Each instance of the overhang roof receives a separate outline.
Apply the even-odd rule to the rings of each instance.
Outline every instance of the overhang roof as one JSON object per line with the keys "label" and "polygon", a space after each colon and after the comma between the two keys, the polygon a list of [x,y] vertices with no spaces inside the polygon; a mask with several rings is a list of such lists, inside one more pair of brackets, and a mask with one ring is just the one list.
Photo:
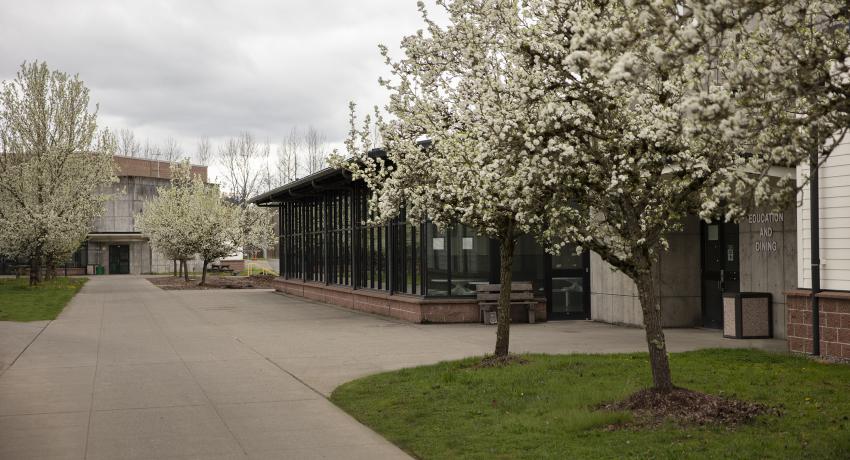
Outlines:
{"label": "overhang roof", "polygon": [[259,206],[273,206],[279,204],[283,198],[292,197],[307,196],[315,193],[332,184],[350,180],[350,173],[340,168],[326,168],[315,173],[288,183],[252,198],[248,202],[253,203]]}
{"label": "overhang roof", "polygon": [[147,240],[148,238],[144,236],[139,232],[92,232],[87,235],[87,240],[92,242],[115,241],[126,241]]}
{"label": "overhang roof", "polygon": [[[328,167],[305,177],[291,182],[249,199],[248,202],[261,206],[275,206],[280,204],[284,198],[294,198],[310,196],[325,190],[332,189],[349,188],[351,181],[351,173],[345,169]],[[373,157],[386,157],[386,153],[383,149],[375,148],[367,153]]]}

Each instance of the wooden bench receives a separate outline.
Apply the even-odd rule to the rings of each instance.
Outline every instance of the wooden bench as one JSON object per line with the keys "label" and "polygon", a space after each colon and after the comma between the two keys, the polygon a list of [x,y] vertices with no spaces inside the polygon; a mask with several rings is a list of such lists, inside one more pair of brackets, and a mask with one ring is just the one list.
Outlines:
{"label": "wooden bench", "polygon": [[[535,323],[535,312],[534,308],[538,302],[534,298],[534,293],[532,283],[526,282],[513,282],[511,286],[510,300],[511,306],[520,305],[526,308],[529,323]],[[480,320],[484,324],[486,313],[497,310],[501,288],[501,284],[480,284],[476,286],[476,298],[479,304]]]}

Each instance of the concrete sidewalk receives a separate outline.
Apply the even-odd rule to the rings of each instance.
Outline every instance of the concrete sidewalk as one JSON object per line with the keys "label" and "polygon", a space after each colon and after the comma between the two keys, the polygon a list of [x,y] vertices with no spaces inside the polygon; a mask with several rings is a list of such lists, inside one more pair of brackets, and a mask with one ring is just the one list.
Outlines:
{"label": "concrete sidewalk", "polygon": [[15,322],[6,321],[0,321],[0,374],[7,369],[34,340],[44,329],[49,323],[49,321]]}
{"label": "concrete sidewalk", "polygon": [[[255,298],[265,297],[267,306],[282,300],[270,292],[241,293],[216,291],[210,296],[198,291],[177,294],[160,290],[138,276],[93,277],[57,320],[53,321],[0,377],[0,459],[41,458],[98,459],[183,458],[216,459],[245,458],[408,458],[404,453],[332,405],[325,398],[232,335],[228,328],[207,320],[207,315],[237,313]],[[245,323],[256,319],[254,306],[243,312]],[[204,299],[218,299],[219,304],[207,304]]]}
{"label": "concrete sidewalk", "polygon": [[[494,343],[494,328],[480,325],[418,325],[367,315],[263,290],[162,291],[138,276],[93,277],[58,319],[47,324],[3,325],[0,332],[15,329],[18,338],[0,341],[0,360],[13,360],[28,341],[32,342],[0,376],[0,458],[406,458],[405,454],[324,399],[340,383],[366,374],[490,352]],[[646,347],[642,330],[585,322],[553,322],[512,326],[512,350],[550,353],[643,351]],[[700,348],[751,346],[784,351],[784,340],[736,341],[722,338],[719,332],[688,329],[667,331],[671,352]]]}

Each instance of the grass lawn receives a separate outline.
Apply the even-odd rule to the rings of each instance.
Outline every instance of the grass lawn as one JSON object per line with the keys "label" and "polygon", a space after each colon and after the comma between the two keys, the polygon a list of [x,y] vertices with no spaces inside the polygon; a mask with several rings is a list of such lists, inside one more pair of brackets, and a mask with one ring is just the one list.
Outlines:
{"label": "grass lawn", "polygon": [[759,402],[780,408],[782,416],[760,415],[754,422],[733,428],[714,425],[682,427],[669,422],[656,428],[626,428],[607,431],[608,426],[631,420],[630,414],[593,410],[601,402],[620,400],[651,383],[647,354],[591,355],[527,355],[528,364],[494,368],[471,368],[479,359],[468,359],[374,375],[341,385],[330,397],[336,404],[414,456],[429,459],[470,458],[490,459],[589,458],[792,458],[797,459],[850,458],[850,365],[822,364],[805,358],[746,350],[705,350],[670,355],[674,381],[679,386],[727,397]]}
{"label": "grass lawn", "polygon": [[72,297],[80,290],[88,278],[68,278],[58,277],[52,280],[44,281],[40,286],[30,287],[27,278],[23,277],[19,279],[0,279],[0,320],[7,321],[30,321],[55,319]]}

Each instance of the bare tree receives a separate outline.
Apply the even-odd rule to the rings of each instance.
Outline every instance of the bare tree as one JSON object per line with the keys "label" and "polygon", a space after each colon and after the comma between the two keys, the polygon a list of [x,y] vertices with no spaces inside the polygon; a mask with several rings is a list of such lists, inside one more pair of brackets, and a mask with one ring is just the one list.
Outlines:
{"label": "bare tree", "polygon": [[168,137],[165,141],[161,151],[162,151],[163,159],[165,161],[171,162],[175,162],[179,160],[183,153],[182,149],[179,143],[172,137]]}
{"label": "bare tree", "polygon": [[325,134],[316,130],[313,126],[309,126],[304,136],[304,140],[306,171],[308,175],[319,171],[327,166],[327,162],[328,152]]}
{"label": "bare tree", "polygon": [[[319,171],[327,166],[329,150],[325,134],[311,126],[305,131],[301,131],[298,126],[293,126],[277,146],[276,154],[270,163],[266,162],[266,170],[261,180],[262,185],[268,190],[296,180],[302,172],[308,175]],[[266,152],[262,157],[268,159],[270,152]],[[266,143],[266,148],[270,151]]]}
{"label": "bare tree", "polygon": [[151,143],[149,139],[145,139],[144,145],[140,149],[140,156],[147,159],[151,159],[156,160],[161,158],[162,154],[160,147],[156,145]]}
{"label": "bare tree", "polygon": [[125,128],[119,131],[118,136],[118,153],[124,156],[133,157],[140,156],[142,152],[142,147],[136,139],[134,132],[131,129]]}
{"label": "bare tree", "polygon": [[205,136],[200,138],[197,145],[196,154],[197,161],[202,165],[208,165],[211,158],[213,152],[212,147],[210,141],[208,137]]}
{"label": "bare tree", "polygon": [[264,184],[265,175],[263,171],[269,152],[268,144],[260,145],[249,132],[243,132],[238,137],[229,139],[219,149],[219,161],[223,169],[223,180],[233,201],[244,208],[249,198],[257,194]]}
{"label": "bare tree", "polygon": [[276,168],[277,177],[276,186],[282,185],[296,180],[298,176],[298,170],[300,166],[299,157],[304,142],[297,127],[292,127],[290,131],[283,139],[278,147]]}

